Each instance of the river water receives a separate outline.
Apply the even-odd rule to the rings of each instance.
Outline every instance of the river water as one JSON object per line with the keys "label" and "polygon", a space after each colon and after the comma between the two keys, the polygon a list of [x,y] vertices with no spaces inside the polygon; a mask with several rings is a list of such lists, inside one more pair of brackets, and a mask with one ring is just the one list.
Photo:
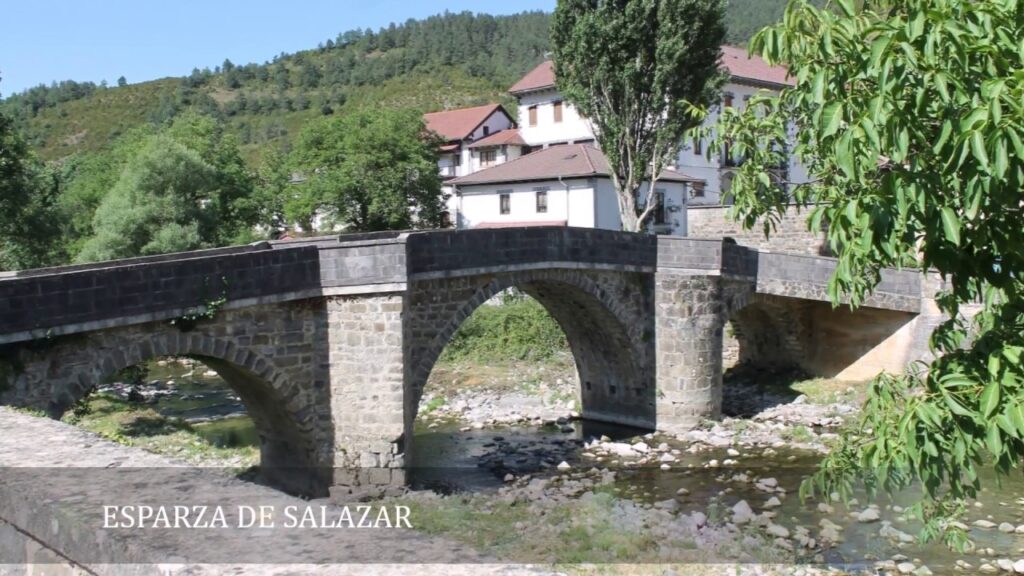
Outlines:
{"label": "river water", "polygon": [[[898,545],[878,533],[884,522],[903,532],[916,535],[918,527],[901,517],[901,508],[912,505],[919,496],[915,491],[875,499],[881,518],[866,524],[853,517],[870,504],[863,493],[849,509],[837,503],[830,512],[820,510],[815,502],[802,503],[796,494],[801,481],[812,472],[821,455],[782,448],[767,457],[755,449],[738,456],[728,454],[725,448],[689,454],[687,444],[670,437],[647,437],[652,447],[664,442],[676,457],[669,471],[653,465],[634,466],[624,460],[597,457],[587,443],[601,437],[614,441],[634,442],[646,432],[625,427],[579,421],[545,426],[516,426],[467,430],[456,420],[437,427],[417,426],[409,478],[414,489],[428,489],[443,493],[463,492],[478,493],[496,492],[505,485],[506,475],[544,477],[558,475],[557,466],[565,461],[574,470],[595,468],[616,470],[615,492],[621,497],[648,504],[677,500],[679,513],[717,508],[720,519],[729,520],[733,505],[744,499],[758,512],[769,497],[780,498],[774,521],[791,529],[803,525],[815,536],[824,517],[843,527],[843,542],[824,552],[828,564],[850,567],[868,567],[876,560],[886,560],[898,555],[920,560],[935,572],[950,572],[957,560],[967,560],[975,571],[985,561],[995,567],[997,559],[1024,559],[1024,535],[974,527],[970,531],[978,551],[962,557],[937,543],[922,546],[915,542]],[[258,436],[238,396],[218,377],[201,365],[185,366],[174,362],[151,365],[147,384],[135,389],[160,414],[186,419],[208,442],[223,446],[258,445]],[[981,475],[987,487],[966,518],[970,522],[981,519],[1024,526],[1024,487],[1018,480],[996,486],[990,473]],[[754,479],[774,478],[780,490],[771,494],[755,484]],[[724,460],[735,457],[738,463],[730,468],[707,468],[709,460]],[[100,391],[126,397],[131,388],[114,384]],[[680,488],[689,493],[680,497]]]}

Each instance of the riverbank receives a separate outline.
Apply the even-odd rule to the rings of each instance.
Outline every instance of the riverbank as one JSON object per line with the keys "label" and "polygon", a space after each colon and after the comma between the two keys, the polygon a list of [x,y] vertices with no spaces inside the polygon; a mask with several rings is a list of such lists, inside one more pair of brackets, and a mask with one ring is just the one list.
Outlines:
{"label": "riverbank", "polygon": [[[553,565],[567,574],[685,574],[695,565],[712,570],[762,573],[765,566],[786,567],[782,572],[844,570],[912,574],[1014,571],[1024,553],[1024,493],[1011,485],[985,492],[968,516],[978,546],[972,555],[958,556],[936,544],[923,547],[915,542],[917,527],[904,516],[915,495],[903,494],[890,501],[869,501],[861,495],[847,507],[836,502],[800,502],[796,490],[837,436],[855,421],[865,387],[786,373],[733,369],[725,379],[723,418],[680,435],[653,434],[617,427],[599,427],[579,420],[579,393],[571,358],[555,353],[545,362],[512,360],[483,365],[464,359],[439,362],[425,392],[416,429],[411,475],[416,489],[391,502],[411,506],[417,531],[446,537],[511,563]],[[229,435],[210,436],[209,427],[251,425],[247,418],[237,418],[234,393],[200,366],[171,364],[172,372],[138,386],[111,385],[66,418],[115,440],[206,466],[224,466],[237,475],[258,462],[256,443],[233,445]],[[611,570],[628,564],[659,565],[657,569]],[[421,476],[420,466],[432,469],[433,476]]]}

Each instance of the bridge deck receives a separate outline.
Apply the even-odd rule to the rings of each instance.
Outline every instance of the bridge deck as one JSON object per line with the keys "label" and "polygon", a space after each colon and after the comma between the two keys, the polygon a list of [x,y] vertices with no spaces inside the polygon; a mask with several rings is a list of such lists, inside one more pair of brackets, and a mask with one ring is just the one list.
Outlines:
{"label": "bridge deck", "polygon": [[[403,291],[408,280],[541,268],[610,269],[648,273],[667,271],[726,276],[753,281],[759,293],[813,300],[827,300],[827,282],[836,265],[833,259],[791,254],[767,253],[714,240],[665,237],[576,228],[527,228],[516,229],[367,234],[277,242],[91,264],[0,274],[0,343],[43,339],[57,335],[174,318],[222,299],[231,307],[333,294]],[[879,308],[913,312],[920,311],[921,277],[917,272],[886,270],[877,291],[864,305]]]}

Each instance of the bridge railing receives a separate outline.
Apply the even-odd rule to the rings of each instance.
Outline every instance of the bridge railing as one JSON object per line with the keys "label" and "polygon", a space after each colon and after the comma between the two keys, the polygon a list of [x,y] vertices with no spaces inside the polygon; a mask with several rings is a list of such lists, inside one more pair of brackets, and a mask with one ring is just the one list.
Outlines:
{"label": "bridge railing", "polygon": [[468,271],[527,266],[544,263],[559,263],[576,265],[602,265],[634,270],[654,270],[657,265],[656,236],[651,236],[588,228],[559,227],[527,227],[519,228],[460,230],[409,234],[406,238],[408,249],[408,268],[410,276],[420,274],[442,274],[455,271]]}
{"label": "bridge railing", "polygon": [[0,343],[37,338],[107,325],[116,319],[154,320],[171,318],[223,298],[229,301],[258,298],[319,287],[319,249],[309,246],[283,250],[254,247],[242,247],[98,264],[93,266],[50,269],[7,278],[0,281]]}
{"label": "bridge railing", "polygon": [[[762,252],[758,255],[757,291],[762,293],[816,300],[829,300],[827,286],[836,269],[838,261],[833,258],[797,254]],[[919,312],[921,308],[922,288],[922,273],[918,270],[906,270],[884,269],[881,275],[881,281],[870,296],[865,299],[864,306],[912,312]]]}

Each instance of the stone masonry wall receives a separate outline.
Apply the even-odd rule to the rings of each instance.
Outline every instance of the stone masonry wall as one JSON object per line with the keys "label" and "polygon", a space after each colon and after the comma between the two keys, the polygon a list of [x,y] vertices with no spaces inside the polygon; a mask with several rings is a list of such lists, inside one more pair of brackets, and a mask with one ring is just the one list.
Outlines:
{"label": "stone masonry wall", "polygon": [[[198,359],[217,371],[242,399],[261,436],[261,468],[270,481],[292,492],[325,494],[327,479],[308,472],[332,466],[333,446],[329,393],[322,346],[328,341],[322,300],[305,301],[222,311],[213,319],[201,321],[188,330],[161,321],[22,344],[7,345],[0,360],[0,376],[0,404],[37,408],[57,418],[104,380],[122,369],[159,357],[184,356]],[[297,468],[305,469],[305,474],[295,474]]]}
{"label": "stone masonry wall", "polygon": [[744,230],[741,224],[728,217],[729,206],[689,206],[687,214],[687,224],[688,236],[694,238],[732,238],[740,245],[776,252],[804,253],[818,255],[828,255],[824,232],[809,232],[807,223],[808,211],[799,212],[791,207],[766,240],[761,223],[750,230]]}
{"label": "stone masonry wall", "polygon": [[0,278],[0,342],[8,341],[21,332],[32,332],[34,338],[45,338],[55,328],[91,322],[103,324],[115,319],[153,314],[155,319],[169,318],[223,297],[234,301],[319,287],[319,253],[315,247],[298,247],[286,250],[263,250],[224,254],[179,255],[178,260],[136,263],[132,261],[108,263],[106,268],[70,269],[54,269],[52,274],[31,274],[26,277]]}
{"label": "stone masonry wall", "polygon": [[376,295],[328,298],[329,352],[326,358],[330,377],[330,410],[333,415],[335,469],[332,496],[339,499],[376,492],[381,488],[404,484],[402,451],[403,417],[403,321],[404,299],[402,294],[380,294]]}
{"label": "stone masonry wall", "polygon": [[723,280],[717,277],[693,275],[671,270],[658,270],[655,287],[657,348],[658,428],[671,431],[692,428],[703,418],[715,418],[720,414],[722,398],[722,346],[724,318],[723,293]]}

